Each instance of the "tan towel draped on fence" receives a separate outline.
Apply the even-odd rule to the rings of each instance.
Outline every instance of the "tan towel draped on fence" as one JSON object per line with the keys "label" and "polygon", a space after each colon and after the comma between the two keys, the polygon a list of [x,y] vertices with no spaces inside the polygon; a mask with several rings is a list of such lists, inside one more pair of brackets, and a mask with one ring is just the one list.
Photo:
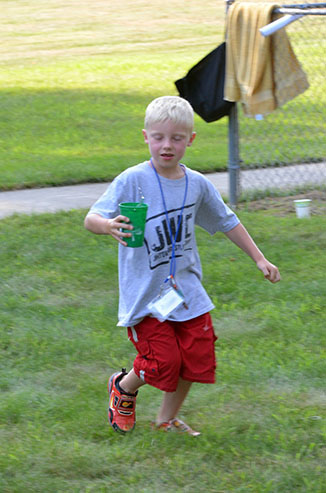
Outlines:
{"label": "tan towel draped on fence", "polygon": [[269,113],[305,91],[309,86],[308,80],[293,51],[284,28],[265,38],[258,30],[266,25],[279,16],[273,16],[272,12],[279,5],[262,3],[238,3],[234,4],[229,8],[227,20],[226,61],[226,73],[224,91],[224,99],[231,101],[238,101],[242,102],[245,115],[250,116]]}

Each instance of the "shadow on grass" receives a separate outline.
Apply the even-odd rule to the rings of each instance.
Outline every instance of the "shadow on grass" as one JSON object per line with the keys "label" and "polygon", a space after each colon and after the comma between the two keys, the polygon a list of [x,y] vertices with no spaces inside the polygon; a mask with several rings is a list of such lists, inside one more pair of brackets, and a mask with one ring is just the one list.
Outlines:
{"label": "shadow on grass", "polygon": [[[0,172],[0,189],[4,190],[8,189],[102,181],[110,180],[126,168],[148,158],[148,149],[144,142],[141,132],[143,127],[145,109],[150,101],[161,94],[123,93],[100,90],[66,90],[37,90],[16,89],[0,91],[2,119],[0,126],[0,158],[2,164]],[[200,133],[193,150],[187,154],[185,162],[195,169],[206,171],[212,171],[226,166],[227,152],[226,118],[216,124],[208,125],[196,116],[196,128]]]}

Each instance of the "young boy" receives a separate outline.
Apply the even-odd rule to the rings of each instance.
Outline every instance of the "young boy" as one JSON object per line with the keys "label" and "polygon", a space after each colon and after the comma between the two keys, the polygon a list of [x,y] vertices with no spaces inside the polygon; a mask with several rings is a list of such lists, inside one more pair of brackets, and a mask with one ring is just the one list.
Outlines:
{"label": "young boy", "polygon": [[[153,426],[165,430],[182,431],[194,436],[200,434],[176,417],[193,382],[214,383],[216,367],[214,345],[216,338],[209,313],[214,307],[201,283],[202,271],[195,238],[195,225],[199,225],[212,235],[218,231],[222,232],[252,258],[267,279],[273,283],[281,280],[278,268],[266,260],[236,216],[226,205],[218,192],[207,178],[179,163],[187,147],[191,146],[196,135],[193,129],[194,114],[191,106],[186,100],[175,96],[164,96],[154,100],[147,106],[143,134],[151,155],[151,159],[126,170],[117,177],[90,210],[85,219],[85,227],[94,233],[111,235],[119,244],[119,326],[127,326],[129,338],[137,349],[138,354],[129,373],[124,370],[113,374],[109,380],[109,422],[115,431],[129,432],[135,427],[135,407],[138,390],[145,383],[164,391],[163,401]],[[120,231],[133,229],[129,219],[119,213],[119,202],[139,202],[142,196],[148,207],[144,245],[138,248],[128,248],[125,239],[132,233]],[[162,313],[162,303],[167,309],[167,313]]]}

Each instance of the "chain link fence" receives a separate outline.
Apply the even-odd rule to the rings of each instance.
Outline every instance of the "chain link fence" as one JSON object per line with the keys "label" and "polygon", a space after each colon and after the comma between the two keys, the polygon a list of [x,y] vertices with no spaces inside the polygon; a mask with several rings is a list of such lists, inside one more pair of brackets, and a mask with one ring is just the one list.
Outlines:
{"label": "chain link fence", "polygon": [[[309,88],[303,93],[260,120],[246,117],[238,103],[238,122],[240,171],[238,184],[237,197],[256,198],[260,196],[277,195],[285,192],[301,192],[322,187],[326,190],[326,15],[305,15],[285,28],[296,56],[308,78]],[[323,8],[326,13],[326,4],[320,4]],[[296,2],[299,8],[302,3]]]}

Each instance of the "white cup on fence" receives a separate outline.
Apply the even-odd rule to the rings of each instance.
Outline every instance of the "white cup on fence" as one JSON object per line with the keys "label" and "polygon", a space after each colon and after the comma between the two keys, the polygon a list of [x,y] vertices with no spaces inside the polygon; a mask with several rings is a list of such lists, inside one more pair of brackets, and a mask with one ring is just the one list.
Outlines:
{"label": "white cup on fence", "polygon": [[309,218],[310,216],[310,209],[311,199],[299,199],[294,201],[296,212],[296,214],[298,218]]}

